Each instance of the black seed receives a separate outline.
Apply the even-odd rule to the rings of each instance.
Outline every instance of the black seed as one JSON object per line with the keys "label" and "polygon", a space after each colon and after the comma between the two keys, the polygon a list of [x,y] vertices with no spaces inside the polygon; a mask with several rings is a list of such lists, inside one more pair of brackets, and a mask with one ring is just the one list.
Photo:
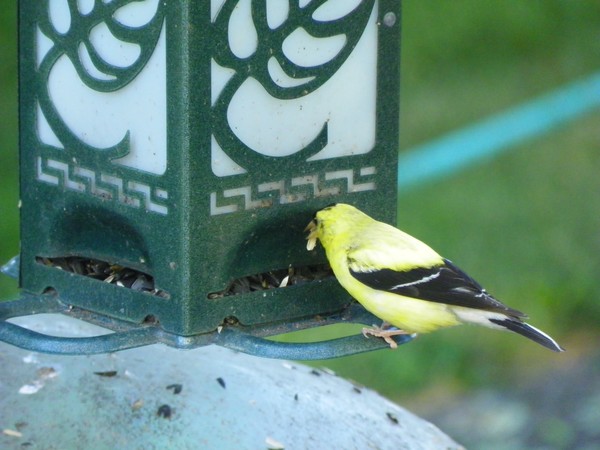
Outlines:
{"label": "black seed", "polygon": [[158,416],[163,418],[170,419],[172,415],[173,411],[171,407],[167,404],[163,404],[158,408],[157,413]]}
{"label": "black seed", "polygon": [[113,377],[117,375],[117,371],[115,370],[111,370],[109,371],[104,371],[94,372],[96,375],[104,377]]}
{"label": "black seed", "polygon": [[172,389],[174,394],[178,394],[181,393],[182,389],[182,385],[180,384],[172,384],[168,386],[167,385],[166,389]]}
{"label": "black seed", "polygon": [[394,413],[388,412],[386,414],[387,416],[393,423],[398,424],[399,422],[398,418],[397,417]]}

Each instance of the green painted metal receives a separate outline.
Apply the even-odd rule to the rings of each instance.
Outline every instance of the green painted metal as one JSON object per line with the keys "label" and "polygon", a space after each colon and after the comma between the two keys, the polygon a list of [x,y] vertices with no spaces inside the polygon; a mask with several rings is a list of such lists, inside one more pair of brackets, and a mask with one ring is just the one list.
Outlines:
{"label": "green painted metal", "polygon": [[[235,280],[276,270],[319,265],[326,261],[322,252],[306,252],[303,229],[317,209],[334,202],[349,202],[390,223],[396,219],[396,184],[398,133],[399,41],[399,2],[395,0],[363,0],[339,17],[330,16],[325,1],[290,2],[287,14],[274,26],[266,2],[137,1],[87,2],[66,2],[19,0],[20,59],[19,74],[20,102],[21,237],[20,284],[26,294],[57,293],[62,303],[131,324],[142,324],[150,318],[165,333],[188,337],[211,333],[229,321],[254,330],[276,323],[305,321],[311,318],[340,314],[350,300],[334,279],[226,296],[210,295],[225,290]],[[344,155],[320,157],[336,137],[332,118],[318,123],[315,136],[278,155],[250,144],[233,122],[231,109],[248,87],[259,86],[265,102],[286,108],[292,102],[309,101],[334,83],[356,54],[367,33],[376,33],[376,84],[373,145],[366,150],[344,149]],[[143,274],[152,281],[153,290],[140,291],[61,269],[51,262],[74,257],[104,262]],[[285,50],[291,35],[299,29],[320,40],[344,36],[342,48],[314,64],[296,63]],[[245,55],[231,36],[246,4],[256,37],[252,51]],[[165,96],[165,106],[156,117],[149,113],[144,140],[133,125],[111,142],[113,130],[156,106],[151,100]],[[119,98],[137,90],[149,72],[164,77],[164,84],[151,84],[132,97],[134,112],[116,120],[124,107]],[[163,116],[166,130],[164,144],[153,139]],[[274,60],[290,82],[282,83],[273,76]],[[355,96],[366,87],[352,91],[339,91],[336,96]],[[343,125],[352,130],[367,124],[347,122]],[[105,48],[128,50],[114,57]],[[220,157],[229,161],[225,171],[218,167]],[[83,91],[85,102],[73,100]],[[216,86],[217,74],[225,81]]]}
{"label": "green painted metal", "polygon": [[[89,355],[119,351],[159,343],[182,349],[190,349],[213,344],[256,356],[279,359],[313,360],[328,359],[388,348],[388,344],[381,339],[367,339],[360,334],[312,343],[285,343],[271,340],[266,337],[313,327],[345,323],[371,324],[377,322],[376,318],[355,302],[348,304],[338,313],[324,317],[310,318],[295,322],[283,321],[253,326],[246,326],[239,324],[228,324],[212,332],[186,337],[164,331],[157,323],[135,324],[78,308],[64,303],[55,295],[29,295],[25,294],[19,300],[0,302],[0,341],[31,351],[64,355]],[[103,333],[85,337],[64,337],[45,334],[43,330],[25,328],[8,320],[48,313],[61,314],[103,327]],[[412,341],[415,335],[402,335],[392,337],[399,346]]]}

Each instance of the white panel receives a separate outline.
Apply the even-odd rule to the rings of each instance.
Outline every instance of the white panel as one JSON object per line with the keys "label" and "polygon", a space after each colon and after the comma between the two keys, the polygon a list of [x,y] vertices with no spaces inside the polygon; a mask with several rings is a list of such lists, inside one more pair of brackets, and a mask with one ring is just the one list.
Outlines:
{"label": "white panel", "polygon": [[296,64],[306,67],[318,66],[331,60],[340,52],[346,42],[346,35],[337,35],[325,38],[316,38],[307,33],[303,28],[298,28],[285,39],[283,43],[283,51],[286,57]]}
{"label": "white panel", "polygon": [[258,43],[258,36],[251,17],[251,0],[240,0],[232,11],[229,22],[229,46],[234,55],[241,59],[249,57],[256,51]]}
{"label": "white panel", "polygon": [[221,177],[224,176],[240,174],[246,173],[247,171],[241,167],[230,158],[222,149],[219,145],[214,136],[211,136],[211,167],[214,174]]}
{"label": "white panel", "polygon": [[216,18],[218,15],[220,11],[226,0],[211,0],[211,22],[215,22]]}
{"label": "white panel", "polygon": [[325,104],[331,104],[332,114],[329,124],[329,144],[321,152],[309,159],[311,161],[351,155],[360,155],[370,152],[375,145],[375,125],[377,89],[377,3],[377,1],[363,35],[346,61],[324,87],[325,89],[321,97]]}
{"label": "white panel", "polygon": [[229,80],[236,72],[232,69],[223,67],[218,64],[211,58],[211,105],[213,105],[221,93],[226,84]]}
{"label": "white panel", "polygon": [[59,148],[64,148],[64,147],[51,128],[38,102],[37,104],[37,128],[38,136],[41,142],[45,144],[53,146]]}
{"label": "white panel", "polygon": [[164,174],[167,165],[166,141],[166,42],[164,28],[156,48],[146,66],[132,82],[120,90],[108,93],[98,92],[87,87],[79,78],[69,59],[63,56],[56,62],[49,76],[48,86],[52,100],[62,118],[73,133],[84,142],[94,147],[105,148],[118,144],[129,131],[131,147],[130,154],[113,162],[156,174]]}
{"label": "white panel", "polygon": [[375,144],[376,130],[376,98],[377,76],[377,2],[363,35],[350,56],[324,87],[320,100],[332,110],[331,119],[329,123],[330,142],[325,149],[308,160],[319,160],[343,156],[364,154],[372,150]]}
{"label": "white panel", "polygon": [[47,36],[42,33],[38,26],[36,32],[36,58],[38,69],[43,59],[47,54],[54,44]]}
{"label": "white panel", "polygon": [[135,63],[141,53],[141,49],[139,45],[133,43],[125,42],[116,38],[110,31],[106,23],[102,22],[92,28],[89,37],[91,42],[98,54],[109,64],[119,67],[128,67]]}
{"label": "white panel", "polygon": [[268,25],[271,29],[275,29],[281,25],[285,22],[289,15],[289,0],[266,0],[267,16],[267,21]]}
{"label": "white panel", "polygon": [[249,77],[240,87],[233,97],[228,110],[228,121],[235,135],[243,142],[255,151],[264,155],[273,156],[289,156],[299,151],[311,142],[318,135],[329,116],[329,110],[320,102],[311,101],[310,96],[295,100],[284,101],[271,97],[255,79]]}
{"label": "white panel", "polygon": [[78,10],[82,15],[86,15],[90,13],[93,9],[95,2],[94,0],[77,0],[77,4]]}
{"label": "white panel", "polygon": [[[78,45],[78,56],[83,66],[86,70],[89,75],[98,80],[105,81],[111,81],[117,78],[113,75],[102,72],[96,67],[92,61],[88,50],[83,42]],[[62,55],[60,59],[67,59],[66,55]],[[62,64],[66,64],[63,61]],[[54,67],[53,70],[57,70]]]}
{"label": "white panel", "polygon": [[68,32],[70,28],[71,24],[71,16],[70,11],[68,5],[68,0],[52,0],[48,2],[49,14],[50,21],[54,29],[59,33],[64,34]]}
{"label": "white panel", "polygon": [[271,57],[268,62],[268,68],[269,74],[272,79],[278,86],[283,87],[293,87],[302,85],[308,83],[316,77],[297,78],[293,78],[288,76],[283,70],[277,59],[275,57]]}
{"label": "white panel", "polygon": [[316,9],[312,16],[313,19],[320,21],[327,21],[336,20],[347,15],[355,9],[364,0],[329,0]]}
{"label": "white panel", "polygon": [[[271,156],[288,156],[302,149],[316,137],[324,125],[328,124],[328,143],[322,151],[310,159],[315,160],[368,153],[375,143],[377,36],[376,9],[370,17],[367,28],[350,56],[330,80],[314,92],[304,97],[292,100],[279,100],[271,97],[257,81],[251,78],[245,81],[233,97],[228,109],[228,120],[231,128],[238,138],[258,153]],[[316,58],[307,54],[311,63]]]}
{"label": "white panel", "polygon": [[141,1],[137,1],[129,3],[122,7],[116,10],[113,16],[115,20],[124,25],[135,28],[145,25],[151,21],[157,10],[159,4],[159,0],[145,0]]}

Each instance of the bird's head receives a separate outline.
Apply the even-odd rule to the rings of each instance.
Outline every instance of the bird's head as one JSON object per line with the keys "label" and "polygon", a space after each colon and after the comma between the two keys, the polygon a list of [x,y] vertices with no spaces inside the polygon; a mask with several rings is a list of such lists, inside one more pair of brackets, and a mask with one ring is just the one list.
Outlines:
{"label": "bird's head", "polygon": [[357,219],[364,214],[354,207],[350,205],[341,203],[337,203],[328,206],[318,211],[312,220],[304,230],[309,232],[307,239],[307,250],[313,250],[318,239],[326,249],[334,236],[340,236],[351,230]]}

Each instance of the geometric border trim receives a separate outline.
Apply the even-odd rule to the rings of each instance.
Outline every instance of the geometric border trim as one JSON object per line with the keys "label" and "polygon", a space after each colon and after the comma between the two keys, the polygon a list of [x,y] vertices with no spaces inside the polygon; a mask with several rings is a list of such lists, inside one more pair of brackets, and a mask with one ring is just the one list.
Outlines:
{"label": "geometric border trim", "polygon": [[168,207],[164,204],[168,197],[168,193],[165,189],[154,188],[142,182],[124,179],[109,173],[97,171],[53,159],[38,156],[36,163],[37,168],[36,175],[38,180],[42,182],[108,200],[112,200],[134,208],[143,208],[147,211],[163,215],[168,215]]}
{"label": "geometric border trim", "polygon": [[261,183],[255,186],[246,185],[235,188],[226,189],[221,192],[210,192],[210,210],[211,216],[233,213],[242,210],[249,210],[266,207],[270,207],[276,204],[286,204],[300,202],[310,198],[331,196],[346,193],[351,193],[375,190],[377,186],[371,176],[376,174],[376,168],[371,166],[358,169],[339,170],[317,174],[305,175],[293,178]]}

